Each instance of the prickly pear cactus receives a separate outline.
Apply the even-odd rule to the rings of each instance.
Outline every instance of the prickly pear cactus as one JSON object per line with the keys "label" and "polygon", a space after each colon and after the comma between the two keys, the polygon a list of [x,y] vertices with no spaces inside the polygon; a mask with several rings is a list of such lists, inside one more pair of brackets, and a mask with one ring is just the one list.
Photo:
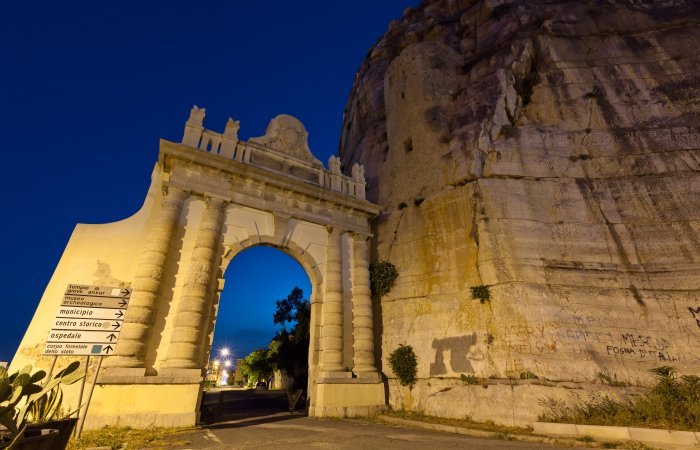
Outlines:
{"label": "prickly pear cactus", "polygon": [[[16,373],[9,375],[5,369],[0,369],[0,423],[10,432],[10,442],[7,449],[13,449],[20,440],[29,421],[50,420],[60,408],[62,399],[61,384],[69,385],[81,379],[85,375],[77,372],[80,363],[76,361],[56,374],[54,378],[42,384],[41,382],[46,376],[46,371],[40,370],[31,374],[32,366],[28,365]],[[4,444],[1,440],[0,445]]]}

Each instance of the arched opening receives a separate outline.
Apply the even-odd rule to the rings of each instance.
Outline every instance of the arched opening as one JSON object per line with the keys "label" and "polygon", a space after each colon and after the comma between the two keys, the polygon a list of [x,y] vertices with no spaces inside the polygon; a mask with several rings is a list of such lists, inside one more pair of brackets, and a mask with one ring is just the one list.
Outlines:
{"label": "arched opening", "polygon": [[207,365],[207,373],[204,386],[205,394],[202,411],[204,421],[213,422],[269,414],[290,408],[288,394],[294,395],[300,389],[304,390],[295,406],[299,409],[304,410],[308,379],[311,314],[312,283],[304,267],[286,251],[263,244],[243,249],[229,260],[224,273],[224,288],[215,307],[216,318]]}

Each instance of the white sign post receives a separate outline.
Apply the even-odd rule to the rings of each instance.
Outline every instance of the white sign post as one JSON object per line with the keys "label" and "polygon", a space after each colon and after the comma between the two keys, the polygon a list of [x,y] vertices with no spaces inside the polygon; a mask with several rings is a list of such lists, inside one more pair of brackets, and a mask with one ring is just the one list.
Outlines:
{"label": "white sign post", "polygon": [[44,351],[44,355],[65,356],[86,356],[94,355],[107,356],[112,354],[120,333],[123,319],[131,296],[131,290],[127,288],[89,285],[69,284],[66,290],[52,326]]}
{"label": "white sign post", "polygon": [[[77,284],[69,284],[66,290],[49,334],[43,354],[55,356],[54,363],[58,356],[87,356],[85,375],[82,381],[78,404],[82,411],[79,412],[79,421],[76,431],[76,438],[80,437],[86,415],[103,358],[113,353],[120,333],[124,317],[131,295],[131,289],[127,288]],[[91,355],[100,356],[84,409],[81,405],[84,387]]]}

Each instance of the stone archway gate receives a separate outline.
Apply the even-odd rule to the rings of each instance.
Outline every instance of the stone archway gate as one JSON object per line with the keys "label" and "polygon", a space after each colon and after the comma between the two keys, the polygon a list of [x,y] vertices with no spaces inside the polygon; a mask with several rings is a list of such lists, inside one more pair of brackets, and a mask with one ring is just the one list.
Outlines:
{"label": "stone archway gate", "polygon": [[[310,416],[350,416],[370,413],[385,406],[384,386],[375,365],[373,320],[368,267],[368,244],[371,220],[380,209],[365,200],[364,168],[354,165],[351,178],[342,174],[339,158],[331,156],[328,170],[309,151],[305,127],[291,115],[279,115],[270,122],[263,137],[238,141],[239,122],[229,119],[223,134],[203,129],[205,110],[194,107],[186,124],[182,144],[161,140],[159,156],[144,205],[133,217],[111,224],[77,225],[12,363],[11,371],[27,364],[48,368],[52,359],[41,355],[68,282],[126,287],[133,289],[114,354],[106,357],[98,378],[85,426],[91,428],[107,425],[133,426],[187,426],[196,424],[203,377],[211,348],[215,322],[226,266],[241,250],[254,245],[271,245],[293,256],[304,268],[311,281],[312,324],[309,369]],[[75,391],[66,395],[68,409],[78,404]],[[58,368],[77,358],[59,357]]]}

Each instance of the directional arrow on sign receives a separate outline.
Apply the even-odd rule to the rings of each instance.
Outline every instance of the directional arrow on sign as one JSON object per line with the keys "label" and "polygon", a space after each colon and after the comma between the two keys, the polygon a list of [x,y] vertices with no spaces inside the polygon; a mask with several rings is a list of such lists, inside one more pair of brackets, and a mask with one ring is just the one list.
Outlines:
{"label": "directional arrow on sign", "polygon": [[69,306],[61,306],[56,315],[57,318],[72,319],[83,319],[87,320],[91,319],[98,320],[121,320],[124,316],[124,310],[113,308],[92,308]]}
{"label": "directional arrow on sign", "polygon": [[103,348],[104,353],[107,354],[111,354],[109,353],[113,352],[113,347],[112,349],[111,345],[107,345],[107,346]]}
{"label": "directional arrow on sign", "polygon": [[79,307],[88,308],[126,308],[129,302],[129,300],[125,298],[106,297],[75,295],[64,295],[61,306]]}
{"label": "directional arrow on sign", "polygon": [[118,337],[119,333],[118,331],[93,331],[56,329],[52,329],[49,334],[48,343],[89,343],[93,344],[108,343],[115,343]]}
{"label": "directional arrow on sign", "polygon": [[112,326],[114,330],[118,330],[120,328],[121,324],[119,322],[115,322]]}
{"label": "directional arrow on sign", "polygon": [[127,288],[125,288],[121,290],[121,293],[123,297],[127,297],[131,292],[131,290]]}

